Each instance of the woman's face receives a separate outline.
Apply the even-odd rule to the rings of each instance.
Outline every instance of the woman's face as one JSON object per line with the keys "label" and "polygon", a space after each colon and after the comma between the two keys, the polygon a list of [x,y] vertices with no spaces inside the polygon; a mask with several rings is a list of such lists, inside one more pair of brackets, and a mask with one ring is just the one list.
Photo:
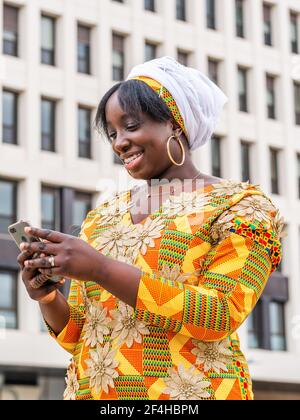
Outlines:
{"label": "woman's face", "polygon": [[[146,180],[153,179],[158,179],[173,165],[168,157],[166,145],[168,138],[174,133],[174,129],[172,121],[164,122],[159,122],[153,121],[150,117],[145,114],[136,117],[131,117],[124,113],[119,103],[118,96],[118,92],[115,92],[108,101],[106,108],[106,116],[108,131],[114,152],[123,160],[134,155],[142,153],[141,157],[132,162],[127,165],[124,163],[125,167],[130,173],[133,178]],[[176,152],[178,153],[177,160],[180,161],[182,157],[181,151],[176,149],[172,154],[176,160]]]}

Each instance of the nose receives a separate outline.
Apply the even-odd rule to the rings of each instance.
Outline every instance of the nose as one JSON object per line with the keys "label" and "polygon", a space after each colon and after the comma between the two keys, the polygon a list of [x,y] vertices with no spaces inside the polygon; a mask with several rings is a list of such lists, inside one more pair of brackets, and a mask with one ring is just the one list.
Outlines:
{"label": "nose", "polygon": [[130,147],[130,141],[126,135],[126,133],[117,133],[115,140],[113,142],[113,148],[115,152],[119,155],[125,153]]}

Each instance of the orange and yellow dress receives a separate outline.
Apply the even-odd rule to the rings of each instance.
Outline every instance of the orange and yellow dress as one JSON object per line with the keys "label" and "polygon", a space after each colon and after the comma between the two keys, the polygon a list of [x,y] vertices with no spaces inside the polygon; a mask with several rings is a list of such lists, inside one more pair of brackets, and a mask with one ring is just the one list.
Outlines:
{"label": "orange and yellow dress", "polygon": [[130,213],[131,191],[121,192],[89,213],[82,226],[80,237],[105,255],[138,267],[141,271],[136,308],[134,309],[118,299],[95,283],[72,280],[68,302],[70,306],[70,321],[57,338],[49,327],[51,334],[72,356],[66,379],[65,399],[128,400],[200,400],[204,399],[221,400],[253,400],[252,385],[247,363],[241,351],[237,330],[254,308],[264,289],[270,275],[278,266],[281,256],[280,234],[284,223],[279,212],[258,186],[232,181],[227,181],[170,197],[157,212],[151,214],[138,225],[134,225]]}

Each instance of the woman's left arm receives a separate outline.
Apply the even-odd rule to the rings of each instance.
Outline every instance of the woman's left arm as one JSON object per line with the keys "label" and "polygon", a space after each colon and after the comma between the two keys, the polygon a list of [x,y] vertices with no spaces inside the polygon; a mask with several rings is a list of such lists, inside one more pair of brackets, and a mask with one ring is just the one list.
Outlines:
{"label": "woman's left arm", "polygon": [[113,295],[134,308],[136,303],[139,285],[142,272],[137,268],[103,255],[84,240],[58,232],[36,228],[26,228],[27,233],[48,241],[46,242],[37,242],[29,244],[22,244],[22,251],[28,251],[31,255],[37,252],[42,252],[48,255],[54,255],[55,268],[50,266],[49,257],[39,258],[32,260],[26,260],[25,265],[31,268],[37,268],[44,274],[57,275],[85,282],[89,281],[97,283]]}

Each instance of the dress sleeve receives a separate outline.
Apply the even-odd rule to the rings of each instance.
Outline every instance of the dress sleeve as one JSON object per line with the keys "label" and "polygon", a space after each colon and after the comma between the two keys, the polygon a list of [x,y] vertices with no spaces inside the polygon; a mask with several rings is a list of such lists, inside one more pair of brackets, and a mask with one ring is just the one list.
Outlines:
{"label": "dress sleeve", "polygon": [[85,285],[80,285],[78,281],[72,279],[69,293],[68,300],[70,315],[68,323],[59,335],[56,335],[47,322],[46,324],[49,332],[52,337],[56,340],[58,344],[71,354],[74,354],[76,346],[79,341],[81,334],[85,321],[85,314],[86,308],[83,296],[82,289]]}
{"label": "dress sleeve", "polygon": [[199,254],[195,251],[194,261],[198,260],[198,266],[202,267],[196,278],[196,283],[190,285],[189,279],[184,283],[170,280],[156,273],[147,273],[142,271],[138,292],[135,316],[142,321],[162,328],[168,331],[185,335],[198,340],[211,342],[223,340],[239,328],[254,308],[264,289],[270,275],[279,264],[281,256],[281,245],[278,233],[272,223],[253,223],[244,218],[236,217],[228,223],[221,224],[224,229],[220,240],[210,249],[203,262],[199,264]]}

